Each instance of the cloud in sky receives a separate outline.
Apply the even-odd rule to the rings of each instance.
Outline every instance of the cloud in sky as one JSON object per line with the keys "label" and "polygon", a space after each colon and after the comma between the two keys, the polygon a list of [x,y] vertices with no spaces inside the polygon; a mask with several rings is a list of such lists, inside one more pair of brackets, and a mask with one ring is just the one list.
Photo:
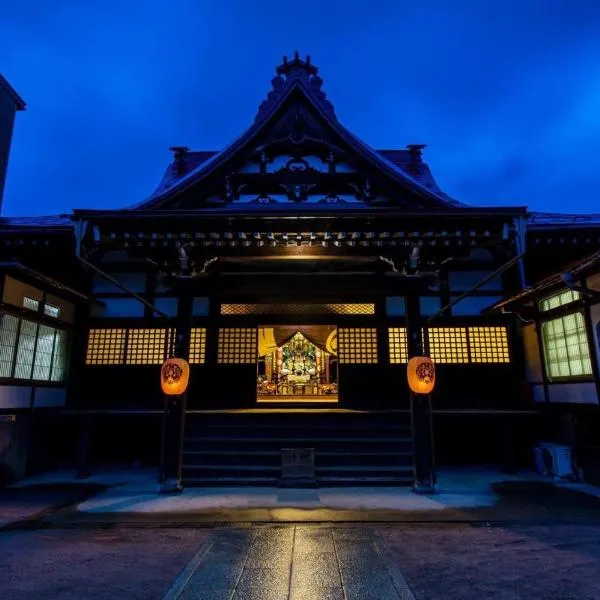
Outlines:
{"label": "cloud in sky", "polygon": [[34,0],[5,7],[0,15],[0,67],[29,106],[17,116],[4,203],[4,214],[39,214],[69,211],[72,207],[117,208],[140,201],[153,190],[170,159],[168,146],[184,144],[196,149],[220,149],[250,124],[283,54],[311,53],[341,122],[375,148],[402,148],[408,143],[428,143],[425,156],[442,188],[452,196],[475,205],[525,204],[535,210],[595,212],[600,179],[597,155],[600,143],[600,3],[583,0],[506,0],[486,3],[479,0],[393,1],[305,0],[301,2],[222,0],[122,1]]}

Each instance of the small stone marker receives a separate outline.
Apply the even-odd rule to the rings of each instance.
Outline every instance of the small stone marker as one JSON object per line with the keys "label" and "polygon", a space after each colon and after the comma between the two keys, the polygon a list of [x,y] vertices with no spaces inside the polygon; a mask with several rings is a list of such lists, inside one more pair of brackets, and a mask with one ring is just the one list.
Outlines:
{"label": "small stone marker", "polygon": [[316,487],[314,449],[312,448],[284,448],[281,450],[282,456],[282,470],[281,477],[278,484],[279,487]]}

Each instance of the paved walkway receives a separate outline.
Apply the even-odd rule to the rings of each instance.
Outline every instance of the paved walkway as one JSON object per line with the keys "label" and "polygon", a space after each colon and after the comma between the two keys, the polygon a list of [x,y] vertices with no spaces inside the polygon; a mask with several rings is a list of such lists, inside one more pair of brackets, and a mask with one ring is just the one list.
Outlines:
{"label": "paved walkway", "polygon": [[251,528],[214,530],[165,596],[163,600],[415,600],[405,580],[389,556],[387,548],[375,530],[364,528],[342,528],[299,526],[267,526]]}

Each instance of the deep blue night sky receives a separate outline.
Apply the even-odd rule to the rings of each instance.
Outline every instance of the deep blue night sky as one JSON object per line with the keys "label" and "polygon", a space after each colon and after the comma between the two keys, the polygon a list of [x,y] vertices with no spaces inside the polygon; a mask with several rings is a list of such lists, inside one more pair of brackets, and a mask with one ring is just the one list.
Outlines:
{"label": "deep blue night sky", "polygon": [[324,88],[343,124],[375,148],[402,148],[408,143],[428,143],[424,155],[441,187],[455,198],[476,205],[519,204],[541,211],[600,212],[600,3],[596,0],[450,0],[428,1],[338,0],[266,1],[218,0],[104,0],[100,2],[31,0],[6,4],[0,15],[0,70],[28,103],[27,111],[17,116],[3,211],[5,215],[51,214],[77,208],[117,208],[138,202],[153,191],[171,157],[169,145],[187,145],[194,149],[221,149],[250,124],[283,54],[310,54],[324,80]]}

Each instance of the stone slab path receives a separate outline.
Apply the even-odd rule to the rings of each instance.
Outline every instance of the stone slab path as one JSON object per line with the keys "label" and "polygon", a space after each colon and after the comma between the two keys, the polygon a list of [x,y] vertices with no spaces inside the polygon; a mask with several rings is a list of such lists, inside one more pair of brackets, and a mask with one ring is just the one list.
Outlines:
{"label": "stone slab path", "polygon": [[214,530],[166,594],[163,600],[414,600],[414,596],[392,560],[382,539],[375,530],[356,527],[296,526],[283,525]]}

